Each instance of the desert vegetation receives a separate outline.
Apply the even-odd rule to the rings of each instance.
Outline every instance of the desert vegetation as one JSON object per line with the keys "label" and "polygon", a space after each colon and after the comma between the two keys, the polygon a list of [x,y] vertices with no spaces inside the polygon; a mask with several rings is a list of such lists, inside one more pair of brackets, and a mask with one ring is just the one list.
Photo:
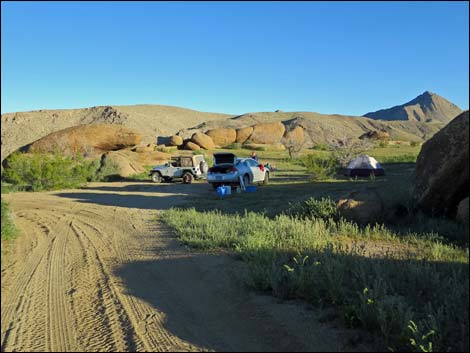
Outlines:
{"label": "desert vegetation", "polygon": [[42,153],[38,152],[26,154],[17,152],[11,155],[7,161],[7,166],[2,175],[2,181],[10,184],[12,189],[19,190],[37,191],[62,189],[78,187],[89,181],[105,180],[111,176],[116,174],[116,168],[111,164],[107,164],[101,167],[99,160],[88,160],[78,155],[71,157],[63,155],[59,153]]}
{"label": "desert vegetation", "polygon": [[18,231],[15,225],[9,208],[7,203],[2,199],[1,202],[1,239],[2,241],[6,240],[10,240],[14,238],[15,238],[18,233]]}
{"label": "desert vegetation", "polygon": [[379,335],[383,349],[422,351],[441,350],[459,351],[468,349],[468,250],[445,243],[437,234],[397,233],[380,224],[362,227],[338,217],[331,200],[310,199],[303,204],[291,206],[286,213],[270,218],[262,214],[251,212],[241,215],[228,215],[215,211],[203,212],[173,209],[164,213],[163,218],[178,234],[181,240],[192,247],[200,249],[228,248],[246,262],[248,269],[247,281],[252,287],[283,299],[301,298],[316,306],[333,306],[337,310],[335,315],[350,327],[362,327]]}
{"label": "desert vegetation", "polygon": [[[253,288],[282,299],[302,299],[320,308],[332,308],[331,318],[340,319],[347,327],[362,328],[375,335],[380,350],[433,351],[460,351],[469,349],[468,292],[468,229],[452,219],[426,216],[416,209],[412,196],[414,169],[420,146],[408,144],[389,144],[382,146],[377,143],[366,148],[367,152],[383,164],[387,173],[385,177],[358,179],[345,177],[338,173],[344,165],[341,160],[351,147],[328,145],[305,150],[296,158],[290,158],[287,151],[264,151],[259,158],[279,167],[276,173],[279,179],[258,193],[237,195],[229,199],[195,197],[187,207],[165,211],[161,217],[187,245],[200,250],[229,249],[246,264],[246,282]],[[378,194],[382,209],[375,220],[362,225],[353,218],[346,217],[339,211],[335,201],[347,192],[365,190]],[[239,156],[247,153],[240,149]]]}

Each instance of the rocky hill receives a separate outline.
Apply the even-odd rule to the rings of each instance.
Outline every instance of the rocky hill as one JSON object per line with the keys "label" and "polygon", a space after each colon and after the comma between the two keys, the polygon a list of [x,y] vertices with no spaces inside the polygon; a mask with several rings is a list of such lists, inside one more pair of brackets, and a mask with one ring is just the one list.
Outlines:
{"label": "rocky hill", "polygon": [[135,105],[131,106],[101,106],[89,108],[64,110],[43,110],[1,114],[1,157],[2,161],[11,153],[51,133],[74,126],[86,124],[119,124],[135,130],[142,134],[142,143],[148,143],[155,142],[157,136],[171,134],[180,129],[198,124],[210,120],[224,119],[231,116],[226,114],[208,113],[175,107],[158,105]]}
{"label": "rocky hill", "polygon": [[214,129],[225,128],[240,129],[246,127],[275,122],[282,122],[285,126],[286,131],[292,131],[298,126],[302,127],[305,131],[305,148],[320,143],[327,143],[335,140],[349,138],[357,138],[371,131],[383,131],[388,133],[391,139],[409,141],[415,141],[419,142],[427,140],[443,127],[446,124],[440,123],[426,123],[414,121],[379,121],[363,117],[359,117],[339,115],[330,115],[311,112],[261,112],[259,113],[250,113],[235,117],[214,120],[205,122],[197,125],[189,129],[182,129],[177,133],[185,139],[190,138],[195,132],[204,132]]}
{"label": "rocky hill", "polygon": [[367,113],[363,116],[374,119],[391,121],[392,120],[427,122],[440,122],[447,123],[461,113],[462,111],[459,107],[442,97],[434,93],[427,91],[407,103],[389,108]]}
{"label": "rocky hill", "polygon": [[[305,137],[305,147],[320,143],[327,143],[337,139],[356,138],[375,131],[386,132],[391,139],[413,141],[425,141],[442,128],[446,122],[460,113],[460,109],[441,97],[427,92],[404,106],[405,113],[412,108],[414,118],[398,114],[392,121],[378,120],[370,118],[340,115],[330,115],[311,112],[269,112],[249,113],[238,116],[232,116],[227,114],[209,113],[175,107],[158,105],[102,106],[81,109],[59,110],[44,110],[2,114],[1,119],[1,157],[2,161],[10,154],[54,132],[75,126],[93,124],[117,124],[132,129],[141,134],[143,144],[153,143],[178,133],[179,139],[188,141],[194,133],[220,128],[229,128],[236,129],[247,128],[246,133],[261,141],[260,131],[250,130],[255,125],[278,122],[284,125],[285,138],[293,130],[300,126]],[[219,136],[214,136],[216,140],[234,138],[229,136],[223,136],[224,131],[218,131]],[[401,110],[396,107],[391,109]]]}

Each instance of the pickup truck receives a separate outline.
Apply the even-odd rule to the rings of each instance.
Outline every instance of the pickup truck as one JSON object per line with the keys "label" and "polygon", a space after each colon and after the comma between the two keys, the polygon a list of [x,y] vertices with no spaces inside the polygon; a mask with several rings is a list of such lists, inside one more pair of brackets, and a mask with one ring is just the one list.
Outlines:
{"label": "pickup truck", "polygon": [[238,158],[232,153],[216,153],[214,156],[214,165],[207,171],[207,180],[215,189],[221,185],[228,185],[235,187],[240,185],[240,178],[245,186],[254,183],[260,183],[264,185],[268,184],[270,176],[270,171],[269,167],[259,163],[255,160],[251,158]]}

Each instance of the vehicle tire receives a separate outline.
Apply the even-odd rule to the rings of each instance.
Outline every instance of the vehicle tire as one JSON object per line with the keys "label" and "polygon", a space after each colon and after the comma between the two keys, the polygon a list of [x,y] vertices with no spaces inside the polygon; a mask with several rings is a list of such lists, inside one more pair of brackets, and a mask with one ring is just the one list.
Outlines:
{"label": "vehicle tire", "polygon": [[162,181],[162,177],[160,173],[158,172],[154,173],[153,173],[151,177],[152,181],[156,183],[161,183]]}
{"label": "vehicle tire", "polygon": [[215,190],[217,189],[219,185],[215,183],[211,183],[212,188]]}
{"label": "vehicle tire", "polygon": [[265,177],[262,183],[262,185],[268,185],[269,183],[269,174],[267,171],[265,174]]}
{"label": "vehicle tire", "polygon": [[250,178],[248,174],[245,174],[243,178],[243,180],[245,187],[249,185],[250,183]]}
{"label": "vehicle tire", "polygon": [[185,172],[182,177],[184,185],[185,184],[191,184],[193,182],[194,178],[194,176],[189,172]]}

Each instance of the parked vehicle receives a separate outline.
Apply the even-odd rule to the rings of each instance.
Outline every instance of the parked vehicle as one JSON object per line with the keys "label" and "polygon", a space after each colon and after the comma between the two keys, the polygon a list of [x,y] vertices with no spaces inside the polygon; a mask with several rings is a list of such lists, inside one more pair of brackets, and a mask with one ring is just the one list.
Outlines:
{"label": "parked vehicle", "polygon": [[175,179],[182,179],[183,183],[190,184],[195,180],[205,178],[208,169],[208,165],[203,155],[195,155],[191,156],[184,156],[172,157],[170,162],[168,162],[163,165],[156,166],[151,170],[150,174],[152,181],[157,183],[164,182],[169,182]]}
{"label": "parked vehicle", "polygon": [[268,184],[270,176],[270,172],[269,168],[251,158],[238,158],[232,153],[216,153],[214,156],[214,165],[208,170],[207,177],[207,181],[215,188],[221,185],[229,185],[233,187],[240,186],[240,179],[245,186],[253,183],[260,183],[264,185]]}

